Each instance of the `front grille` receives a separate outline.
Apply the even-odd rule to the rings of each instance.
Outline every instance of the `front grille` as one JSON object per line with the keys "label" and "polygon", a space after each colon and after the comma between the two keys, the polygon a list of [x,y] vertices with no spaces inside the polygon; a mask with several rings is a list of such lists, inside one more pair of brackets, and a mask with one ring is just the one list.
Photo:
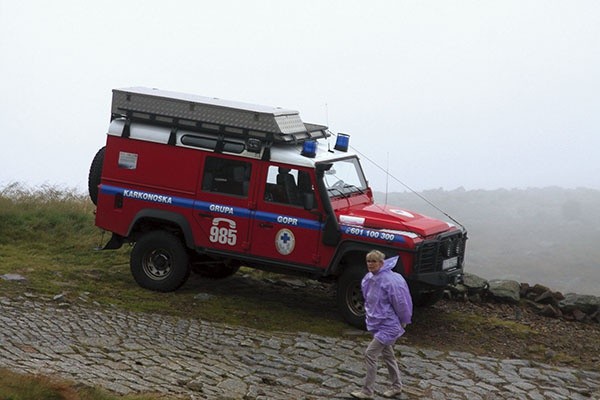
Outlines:
{"label": "front grille", "polygon": [[424,273],[442,271],[443,260],[458,257],[458,267],[462,266],[465,251],[466,237],[462,232],[457,232],[452,234],[441,236],[434,240],[425,242],[419,247],[415,261],[414,270],[415,273]]}

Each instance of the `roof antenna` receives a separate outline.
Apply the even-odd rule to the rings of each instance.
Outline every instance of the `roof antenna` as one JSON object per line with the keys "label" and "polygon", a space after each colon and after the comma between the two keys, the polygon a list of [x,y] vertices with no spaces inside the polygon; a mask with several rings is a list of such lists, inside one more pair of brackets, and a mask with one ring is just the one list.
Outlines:
{"label": "roof antenna", "polygon": [[[328,105],[329,104],[325,103],[325,113],[327,130],[329,130],[328,112]],[[330,146],[330,141],[328,137],[327,142],[328,148],[328,152],[333,153]],[[335,137],[335,134],[334,135]]]}
{"label": "roof antenna", "polygon": [[[358,154],[370,162],[374,165],[380,170],[386,172],[386,176],[393,178],[397,182],[401,184],[411,192],[431,206],[435,209],[440,212],[447,217],[453,222],[465,230],[467,229],[463,225],[451,216],[446,212],[441,209],[422,195],[418,193],[413,189],[393,175],[388,173],[385,169],[378,164],[356,148],[351,146],[352,149]],[[386,190],[386,202],[387,200],[387,188]]]}

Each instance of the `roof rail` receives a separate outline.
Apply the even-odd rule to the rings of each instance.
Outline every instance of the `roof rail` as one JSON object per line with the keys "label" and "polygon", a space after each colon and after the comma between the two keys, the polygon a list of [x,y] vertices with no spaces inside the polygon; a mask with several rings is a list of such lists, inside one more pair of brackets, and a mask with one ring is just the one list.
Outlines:
{"label": "roof rail", "polygon": [[304,123],[300,118],[298,111],[231,101],[141,87],[114,89],[111,110],[111,120],[124,117],[128,120],[161,125],[213,134],[225,137],[253,138],[270,143],[295,143],[328,137],[330,134],[326,126]]}

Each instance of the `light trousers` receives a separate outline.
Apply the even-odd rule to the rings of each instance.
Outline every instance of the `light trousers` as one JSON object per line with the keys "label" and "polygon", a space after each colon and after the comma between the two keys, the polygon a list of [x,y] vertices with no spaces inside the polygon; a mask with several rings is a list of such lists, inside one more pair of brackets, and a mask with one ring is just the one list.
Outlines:
{"label": "light trousers", "polygon": [[374,393],[374,387],[378,366],[378,360],[381,355],[387,368],[390,380],[392,385],[392,389],[402,389],[402,385],[399,368],[396,360],[393,348],[394,343],[387,345],[380,343],[377,339],[373,338],[365,352],[365,360],[367,371],[365,382],[363,389],[364,393],[372,396]]}

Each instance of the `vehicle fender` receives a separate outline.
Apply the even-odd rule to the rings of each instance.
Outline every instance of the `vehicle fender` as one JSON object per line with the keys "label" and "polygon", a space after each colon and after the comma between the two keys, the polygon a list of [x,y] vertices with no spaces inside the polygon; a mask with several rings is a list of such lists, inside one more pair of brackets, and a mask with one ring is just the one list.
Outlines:
{"label": "vehicle fender", "polygon": [[[353,263],[365,263],[364,257],[369,252],[373,250],[378,250],[386,254],[386,257],[392,257],[399,254],[398,248],[386,246],[380,246],[354,241],[345,241],[340,244],[330,265],[327,269],[325,275],[330,276],[339,276],[345,268]],[[394,271],[403,274],[405,269],[401,258],[399,258],[398,263],[394,269]]]}
{"label": "vehicle fender", "polygon": [[150,226],[158,228],[167,228],[169,227],[177,229],[182,233],[185,243],[188,248],[194,248],[194,240],[192,230],[188,221],[184,215],[171,211],[151,209],[144,209],[139,211],[133,219],[128,231],[128,237],[135,236],[135,233],[143,226]]}

